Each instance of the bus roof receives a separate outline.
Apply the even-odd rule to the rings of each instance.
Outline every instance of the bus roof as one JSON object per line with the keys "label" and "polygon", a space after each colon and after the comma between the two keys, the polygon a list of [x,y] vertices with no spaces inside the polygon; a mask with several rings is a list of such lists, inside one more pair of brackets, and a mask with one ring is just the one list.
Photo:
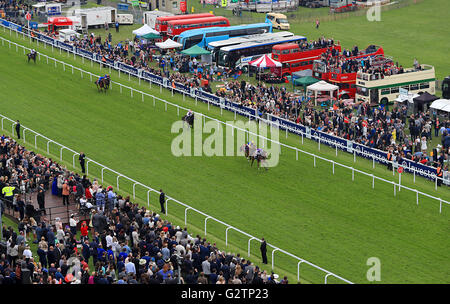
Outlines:
{"label": "bus roof", "polygon": [[213,17],[216,15],[209,13],[201,13],[199,14],[192,14],[180,15],[164,16],[160,16],[156,18],[156,20],[163,21],[179,20],[184,19],[191,19],[205,17]]}
{"label": "bus roof", "polygon": [[286,38],[287,37],[291,37],[295,35],[291,32],[283,31],[282,32],[270,33],[259,34],[242,36],[243,37],[237,37],[211,42],[207,46],[212,49],[216,48],[220,48],[225,46],[232,45],[249,42],[258,41],[262,41],[275,38],[282,37]]}
{"label": "bus roof", "polygon": [[203,22],[214,21],[220,21],[225,20],[229,22],[227,18],[225,17],[219,16],[215,16],[213,17],[209,17],[190,19],[178,20],[174,20],[168,21],[168,25],[179,24],[190,24]]}
{"label": "bus roof", "polygon": [[271,26],[270,24],[266,23],[254,23],[256,24],[241,25],[225,27],[214,27],[198,29],[194,29],[185,31],[179,35],[179,37],[192,36],[210,32],[225,32],[233,30],[243,28],[241,29],[247,28],[251,28],[267,26]]}
{"label": "bus roof", "polygon": [[292,49],[299,48],[299,45],[295,43],[286,43],[284,44],[276,45],[272,48],[275,50],[279,50]]}
{"label": "bus roof", "polygon": [[225,51],[229,51],[239,49],[243,49],[253,47],[260,45],[275,44],[280,44],[288,42],[304,40],[306,40],[306,37],[302,36],[298,36],[294,35],[296,36],[286,37],[282,37],[260,41],[256,41],[238,44],[239,45],[232,45],[221,48],[221,50]]}

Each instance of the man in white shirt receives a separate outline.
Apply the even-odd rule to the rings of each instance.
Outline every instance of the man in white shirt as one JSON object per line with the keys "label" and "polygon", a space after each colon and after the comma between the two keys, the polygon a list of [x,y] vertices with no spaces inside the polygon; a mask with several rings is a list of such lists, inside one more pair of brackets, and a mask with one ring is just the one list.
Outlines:
{"label": "man in white shirt", "polygon": [[25,248],[24,252],[23,250],[23,255],[25,259],[31,259],[32,257],[32,253],[29,246],[27,245]]}
{"label": "man in white shirt", "polygon": [[107,248],[110,248],[108,247],[113,246],[113,239],[111,235],[109,234],[107,234],[105,238],[106,240]]}
{"label": "man in white shirt", "polygon": [[136,270],[135,265],[134,263],[130,262],[129,258],[126,258],[125,265],[125,269],[127,274],[134,273],[132,274],[136,274]]}
{"label": "man in white shirt", "polygon": [[69,222],[70,230],[73,235],[76,235],[77,229],[77,227],[78,221],[75,219],[74,214],[71,214],[71,216]]}

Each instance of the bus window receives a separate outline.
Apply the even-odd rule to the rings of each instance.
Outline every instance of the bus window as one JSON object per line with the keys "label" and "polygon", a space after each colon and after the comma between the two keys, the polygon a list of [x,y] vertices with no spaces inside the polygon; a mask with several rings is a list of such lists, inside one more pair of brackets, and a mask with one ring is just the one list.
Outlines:
{"label": "bus window", "polygon": [[419,85],[417,84],[414,84],[410,85],[410,90],[413,91],[418,90],[419,89]]}
{"label": "bus window", "polygon": [[186,39],[184,47],[186,49],[191,47],[201,42],[203,38],[203,35],[196,35],[191,37],[190,37]]}
{"label": "bus window", "polygon": [[381,89],[381,95],[386,95],[390,94],[390,89],[388,88],[386,89]]}
{"label": "bus window", "polygon": [[289,54],[290,50],[282,50],[281,53],[284,54]]}
{"label": "bus window", "polygon": [[409,90],[409,85],[406,85],[401,87],[404,88],[402,89]]}
{"label": "bus window", "polygon": [[[420,89],[428,89],[429,87],[429,83],[428,82],[426,83],[421,83],[420,85]],[[443,89],[444,90],[445,90],[444,86]]]}
{"label": "bus window", "polygon": [[398,93],[399,93],[399,87],[395,87],[391,88],[391,92],[390,90],[391,94]]}
{"label": "bus window", "polygon": [[357,89],[357,94],[364,96],[367,96],[365,97],[369,96],[369,92],[367,88],[361,87],[358,86]]}

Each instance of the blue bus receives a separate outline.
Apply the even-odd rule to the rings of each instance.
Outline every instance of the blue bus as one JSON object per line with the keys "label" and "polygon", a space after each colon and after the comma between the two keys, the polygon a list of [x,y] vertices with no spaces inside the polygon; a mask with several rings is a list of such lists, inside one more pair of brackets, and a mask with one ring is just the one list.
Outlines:
{"label": "blue bus", "polygon": [[195,45],[197,45],[203,48],[207,48],[208,44],[213,41],[225,40],[234,37],[239,37],[249,35],[268,33],[272,33],[272,24],[268,23],[257,23],[255,24],[241,25],[237,26],[221,27],[214,27],[197,29],[189,30],[183,32],[179,35],[174,40],[183,45],[183,49],[187,49]]}

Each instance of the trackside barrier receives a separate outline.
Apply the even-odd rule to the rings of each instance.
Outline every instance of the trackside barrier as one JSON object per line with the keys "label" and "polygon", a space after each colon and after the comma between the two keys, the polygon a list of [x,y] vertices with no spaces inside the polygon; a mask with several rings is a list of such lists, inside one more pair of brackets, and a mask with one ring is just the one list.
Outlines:
{"label": "trackside barrier", "polygon": [[[207,232],[207,220],[209,219],[214,221],[227,227],[226,230],[227,235],[226,238],[226,247],[228,244],[228,230],[232,229],[240,234],[249,238],[249,240],[258,240],[257,238],[241,230],[226,223],[211,216],[169,196],[166,196],[166,215],[168,215],[168,202],[171,201],[185,208],[185,224],[187,224],[187,210],[191,210],[205,217],[205,236]],[[117,186],[119,186],[119,177],[132,183],[133,183],[133,189],[137,184],[147,190],[147,203],[150,207],[150,193],[153,192],[159,196],[160,192],[112,169],[105,166],[92,159],[87,157],[86,160],[86,170],[88,167],[89,163],[94,164],[101,168],[102,176],[102,182],[103,180],[103,173],[105,169],[116,175],[117,182]],[[306,260],[296,256],[271,244],[267,243],[270,248],[273,248],[273,252],[278,251],[290,257],[308,265],[322,272],[327,276],[332,276],[346,283],[352,284],[354,283],[314,264]],[[50,142],[58,146],[60,150],[64,149],[72,153],[74,159],[79,153],[70,148],[58,143],[47,137],[27,127],[22,125],[23,131],[34,134],[36,139],[37,135],[47,142],[47,147]],[[2,127],[3,131],[4,121],[5,120],[12,125],[12,132],[16,122],[13,120],[5,116],[0,114]],[[250,242],[248,242],[248,254],[250,257],[251,251]],[[274,269],[274,257],[272,252],[272,269]],[[300,281],[300,270],[298,267],[297,277]],[[35,140],[35,147],[37,147],[37,143]],[[63,155],[61,152],[60,156],[62,159]]]}
{"label": "trackside barrier", "polygon": [[[0,24],[4,28],[4,32],[8,28],[12,36],[12,30],[16,32],[17,37],[19,32],[25,41],[25,37],[29,37],[30,41],[35,40],[39,46],[39,40],[43,43],[46,48],[47,43],[52,46],[52,52],[54,46],[67,52],[72,52],[75,59],[75,54],[82,57],[83,63],[85,58],[91,61],[91,67],[94,61],[99,64],[101,70],[103,65],[107,66],[111,72],[111,67],[119,72],[119,79],[122,72],[128,75],[128,80],[132,77],[138,77],[140,83],[142,78],[149,83],[151,89],[152,82],[160,86],[160,92],[162,92],[162,87],[171,90],[173,97],[174,91],[183,94],[183,101],[187,95],[195,99],[197,105],[197,99],[208,104],[208,111],[211,104],[220,108],[222,113],[223,108],[235,113],[235,119],[237,114],[256,120],[265,121],[260,117],[255,109],[245,107],[216,96],[197,89],[192,89],[176,82],[172,83],[167,79],[133,67],[125,64],[108,59],[101,60],[99,55],[71,45],[58,41],[34,31],[26,29],[7,21],[0,19]],[[400,165],[403,166],[406,172],[414,174],[414,184],[416,174],[434,181],[436,191],[437,189],[437,182],[440,178],[443,184],[450,185],[450,174],[444,178],[437,177],[435,168],[430,167],[416,163],[412,161],[403,159],[401,165],[395,161],[387,161],[386,152],[356,144],[357,143],[314,130],[312,130],[307,127],[267,114],[269,120],[276,119],[280,124],[280,128],[285,129],[287,138],[288,132],[302,136],[302,145],[304,136],[312,140],[318,141],[318,149],[320,152],[320,143],[322,142],[332,147],[336,147],[336,157],[338,148],[354,155],[354,162],[356,162],[356,155],[373,159],[373,168],[375,168],[375,161],[384,164],[391,163],[393,168],[393,175],[395,175],[394,169]],[[22,31],[22,30],[34,33],[34,37]],[[130,88],[130,94],[133,95],[133,89]],[[121,93],[124,86],[120,86]],[[144,94],[142,94],[142,101],[144,101]],[[11,43],[9,40],[9,46],[11,49]],[[16,45],[16,52],[18,47],[21,45]],[[92,82],[92,73],[90,76]],[[47,64],[49,59],[47,56]],[[81,71],[81,79],[83,75]],[[155,98],[153,102],[155,106]],[[165,106],[167,111],[167,103]],[[65,64],[63,68],[65,71]],[[56,67],[56,61],[54,61]]]}
{"label": "trackside barrier", "polygon": [[[352,182],[355,178],[354,173],[356,172],[368,176],[372,178],[372,188],[374,188],[374,180],[377,179],[394,185],[394,196],[396,196],[396,188],[400,189],[403,188],[415,192],[439,202],[440,206],[440,213],[442,213],[442,202],[450,205],[450,203],[439,198],[402,185],[400,179],[398,184],[374,175],[314,154],[286,144],[279,142],[249,131],[205,115],[201,113],[194,113],[202,117],[203,123],[206,123],[206,118],[210,120],[215,121],[219,124],[230,127],[233,131],[235,129],[240,131],[247,135],[247,140],[250,135],[258,137],[263,141],[269,141],[273,144],[290,149],[296,151],[296,159],[298,159],[298,152],[311,156],[313,159],[313,167],[316,167],[316,158],[331,163],[333,167],[333,175],[335,164],[352,171]],[[115,81],[111,81],[111,86],[119,86],[122,93],[122,88],[130,90],[132,98],[134,92],[139,95],[146,96],[152,98],[155,107],[155,100],[165,103],[165,111],[167,111],[167,106],[169,105],[177,109],[178,114],[180,109],[188,112],[188,109],[155,96],[122,84]],[[347,144],[333,141],[328,138],[317,137],[318,145],[322,142],[334,147],[344,150],[351,148]],[[99,78],[100,76],[84,70],[43,54],[48,60],[60,63],[62,66],[66,65],[79,71],[81,76],[84,73],[95,78]],[[272,127],[281,128],[288,130],[291,126],[285,125],[280,126],[279,119],[273,121],[269,116],[269,120],[260,118],[258,123],[264,123]],[[371,153],[374,167],[376,161],[388,164],[387,160],[381,158]],[[19,48],[30,49],[21,45],[0,37],[1,39],[13,44]],[[311,131],[305,134],[301,133],[302,137],[312,138],[315,136]],[[392,169],[394,175],[395,171],[399,164],[392,161]],[[433,174],[428,177],[435,179],[435,188],[437,189],[437,182],[438,178]],[[354,161],[356,161],[356,150],[353,149]],[[47,151],[49,151],[49,144],[51,141],[47,143]],[[73,157],[73,163],[75,167],[75,154]],[[12,126],[12,133],[14,133],[14,126]],[[86,165],[88,171],[89,161]],[[426,175],[426,171],[420,173]],[[117,177],[117,185],[120,185]],[[173,90],[178,91],[176,86]],[[418,198],[415,203],[418,204]],[[298,130],[293,131],[298,133]]]}

